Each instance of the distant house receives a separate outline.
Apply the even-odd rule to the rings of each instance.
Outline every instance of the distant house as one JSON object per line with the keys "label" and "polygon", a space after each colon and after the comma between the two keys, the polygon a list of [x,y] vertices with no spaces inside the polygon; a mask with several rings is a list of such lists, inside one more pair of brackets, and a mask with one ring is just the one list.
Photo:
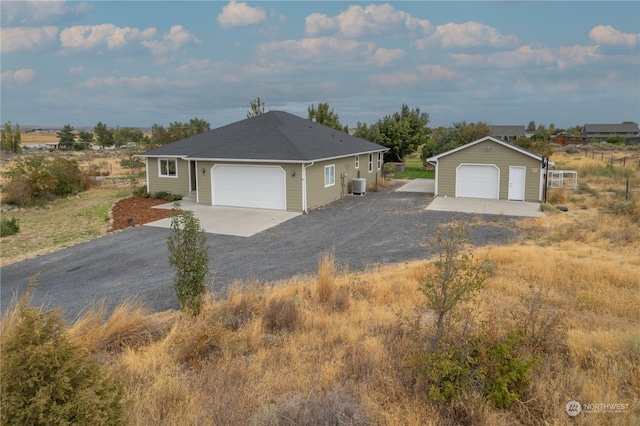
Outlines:
{"label": "distant house", "polygon": [[594,139],[605,140],[611,137],[619,137],[628,139],[631,138],[638,138],[640,135],[640,129],[636,123],[623,123],[621,124],[585,124],[582,129],[582,137],[589,139]]}
{"label": "distant house", "polygon": [[198,204],[306,212],[340,198],[350,192],[357,192],[352,187],[357,179],[359,185],[374,184],[382,174],[383,155],[388,148],[282,111],[271,111],[138,154],[146,159],[147,187],[149,192],[165,191],[193,197]]}
{"label": "distant house", "polygon": [[515,125],[490,125],[491,131],[491,136],[497,139],[512,142],[519,137],[525,137],[525,126]]}

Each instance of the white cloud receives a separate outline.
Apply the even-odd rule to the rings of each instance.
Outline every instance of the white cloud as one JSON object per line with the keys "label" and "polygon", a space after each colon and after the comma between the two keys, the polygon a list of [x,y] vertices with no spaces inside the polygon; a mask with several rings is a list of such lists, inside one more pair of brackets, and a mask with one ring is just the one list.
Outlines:
{"label": "white cloud", "polygon": [[263,22],[266,18],[266,14],[265,10],[259,7],[250,7],[247,3],[241,2],[239,3],[234,0],[232,0],[222,8],[222,12],[217,17],[218,22],[222,28],[254,25]]}
{"label": "white cloud", "polygon": [[176,51],[189,44],[201,44],[201,41],[193,35],[181,25],[176,25],[171,27],[170,32],[163,35],[162,40],[158,40],[142,41],[142,45],[150,49],[154,55],[165,55]]}
{"label": "white cloud", "polygon": [[81,15],[90,10],[90,6],[86,3],[76,3],[70,4],[64,1],[55,0],[51,1],[39,0],[34,1],[6,1],[0,2],[0,9],[1,21],[3,25],[30,25],[46,23],[50,23],[62,17],[69,15]]}
{"label": "white cloud", "polygon": [[596,60],[600,58],[597,46],[586,46],[574,45],[574,46],[555,48],[533,48],[529,46],[522,46],[514,50],[487,54],[457,54],[451,55],[457,60],[459,64],[467,66],[487,66],[499,68],[518,68],[533,65],[548,65],[555,66],[559,69],[565,69],[570,66],[575,65],[582,65]]}
{"label": "white cloud", "polygon": [[452,23],[437,26],[435,32],[428,37],[415,42],[415,46],[419,49],[423,49],[432,44],[438,44],[445,48],[493,47],[513,47],[519,43],[518,37],[511,35],[501,35],[495,28],[476,22],[472,21],[460,24]]}
{"label": "white cloud", "polygon": [[374,47],[373,43],[363,43],[352,40],[346,40],[330,37],[322,37],[320,38],[305,38],[301,40],[288,40],[265,43],[258,46],[258,53],[274,53],[288,56],[295,59],[312,60],[316,62],[322,62],[333,56],[348,57],[352,57],[355,55],[367,55],[372,53]]}
{"label": "white cloud", "polygon": [[0,29],[1,52],[6,53],[20,51],[34,51],[41,47],[56,41],[58,32],[58,28],[54,26],[46,26],[42,27],[5,27]]}
{"label": "white cloud", "polygon": [[110,50],[126,46],[129,41],[151,39],[156,33],[156,29],[152,27],[142,30],[136,28],[124,27],[118,27],[112,24],[100,24],[102,25],[84,26],[75,26],[64,29],[60,35],[60,40],[63,48],[67,50],[76,50],[80,51],[106,47]]}
{"label": "white cloud", "polygon": [[69,68],[69,72],[72,74],[79,74],[83,72],[84,70],[83,66],[79,66],[77,67],[73,67]]}
{"label": "white cloud", "polygon": [[35,77],[36,73],[33,69],[26,68],[14,71],[9,70],[1,73],[0,78],[1,81],[10,81],[12,80],[22,84],[31,80]]}
{"label": "white cloud", "polygon": [[386,87],[408,87],[416,85],[424,82],[424,79],[417,75],[413,73],[405,72],[397,72],[395,73],[383,74],[371,76],[370,80],[377,86]]}
{"label": "white cloud", "polygon": [[430,80],[436,80],[440,81],[444,80],[451,81],[460,78],[460,74],[441,65],[424,64],[417,67],[417,68],[423,78]]}
{"label": "white cloud", "polygon": [[305,21],[307,34],[314,35],[330,31],[335,31],[342,36],[355,38],[372,34],[376,35],[394,33],[400,33],[408,31],[426,33],[431,32],[431,23],[427,20],[416,19],[404,11],[397,10],[389,4],[378,5],[374,4],[364,7],[357,5],[352,5],[345,11],[334,17],[330,17],[324,14],[315,13],[306,17]]}
{"label": "white cloud", "polygon": [[143,76],[139,77],[104,77],[106,78],[93,77],[75,86],[79,88],[90,89],[115,88],[124,87],[139,90],[143,90],[154,89],[160,87],[165,87],[168,83],[167,78],[151,78],[147,76]]}
{"label": "white cloud", "polygon": [[640,42],[640,34],[632,34],[624,33],[610,26],[604,26],[600,25],[593,28],[589,33],[589,37],[597,43],[605,45],[612,45],[634,47]]}
{"label": "white cloud", "polygon": [[396,49],[378,48],[373,55],[369,60],[370,63],[374,63],[381,67],[394,63],[402,59],[405,55],[405,51],[401,49]]}

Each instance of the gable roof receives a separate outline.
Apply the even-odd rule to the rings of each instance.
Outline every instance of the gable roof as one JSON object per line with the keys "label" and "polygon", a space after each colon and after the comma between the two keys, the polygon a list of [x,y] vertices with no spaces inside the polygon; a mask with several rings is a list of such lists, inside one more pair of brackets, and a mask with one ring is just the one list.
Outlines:
{"label": "gable roof", "polygon": [[143,157],[178,157],[186,159],[203,160],[278,162],[310,162],[366,153],[385,151],[389,148],[350,135],[346,133],[282,111],[271,111],[200,134],[153,149],[139,155]]}
{"label": "gable roof", "polygon": [[633,123],[622,123],[620,124],[585,124],[583,127],[583,131],[587,133],[633,133],[637,134],[640,133],[640,130],[637,124]]}
{"label": "gable roof", "polygon": [[[430,162],[436,161],[440,158],[449,155],[467,148],[480,143],[487,141],[491,141],[498,144],[521,153],[525,155],[543,162],[543,156],[508,142],[503,141],[490,136],[486,137],[482,138],[445,152],[431,157],[426,160]],[[554,164],[552,161],[548,160],[548,164],[552,165]]]}
{"label": "gable roof", "polygon": [[491,136],[497,137],[510,136],[525,136],[525,126],[521,125],[490,125],[491,132]]}

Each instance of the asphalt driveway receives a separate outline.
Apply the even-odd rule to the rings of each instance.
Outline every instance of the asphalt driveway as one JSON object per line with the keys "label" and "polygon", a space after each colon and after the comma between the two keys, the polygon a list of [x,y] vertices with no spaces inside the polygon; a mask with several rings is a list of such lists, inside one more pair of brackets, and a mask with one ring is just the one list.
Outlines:
{"label": "asphalt driveway", "polygon": [[[430,256],[426,246],[428,240],[438,226],[454,217],[472,222],[470,242],[475,245],[502,244],[513,238],[516,218],[433,211],[425,209],[432,200],[432,195],[416,192],[397,192],[391,187],[378,192],[371,192],[363,196],[348,196],[327,206],[296,217],[250,237],[208,234],[211,255],[212,289],[222,293],[234,280],[263,282],[289,278],[296,274],[315,274],[319,255],[326,250],[334,250],[337,261],[351,271],[362,270],[376,264],[389,264],[426,258]],[[104,298],[110,307],[127,297],[139,297],[150,308],[157,311],[177,308],[178,304],[172,289],[173,270],[169,267],[166,241],[170,231],[163,228],[143,226],[118,232],[53,253],[3,267],[0,271],[0,299],[2,311],[6,308],[13,294],[22,294],[31,276],[36,276],[38,284],[33,296],[33,303],[50,307],[63,306],[67,317],[71,320],[90,304]]]}

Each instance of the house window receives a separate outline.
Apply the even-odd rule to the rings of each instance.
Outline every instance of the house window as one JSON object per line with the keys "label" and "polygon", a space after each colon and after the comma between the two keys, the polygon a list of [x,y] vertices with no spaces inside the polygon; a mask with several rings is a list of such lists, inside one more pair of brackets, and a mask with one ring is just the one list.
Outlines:
{"label": "house window", "polygon": [[380,152],[378,152],[377,157],[377,170],[381,170],[382,164],[382,153]]}
{"label": "house window", "polygon": [[368,171],[371,172],[373,171],[373,155],[371,152],[369,155],[368,167]]}
{"label": "house window", "polygon": [[177,177],[177,159],[159,159],[159,177]]}
{"label": "house window", "polygon": [[357,154],[355,157],[355,169],[359,169],[359,157]]}
{"label": "house window", "polygon": [[335,165],[329,165],[324,167],[324,179],[325,187],[327,187],[335,185]]}

